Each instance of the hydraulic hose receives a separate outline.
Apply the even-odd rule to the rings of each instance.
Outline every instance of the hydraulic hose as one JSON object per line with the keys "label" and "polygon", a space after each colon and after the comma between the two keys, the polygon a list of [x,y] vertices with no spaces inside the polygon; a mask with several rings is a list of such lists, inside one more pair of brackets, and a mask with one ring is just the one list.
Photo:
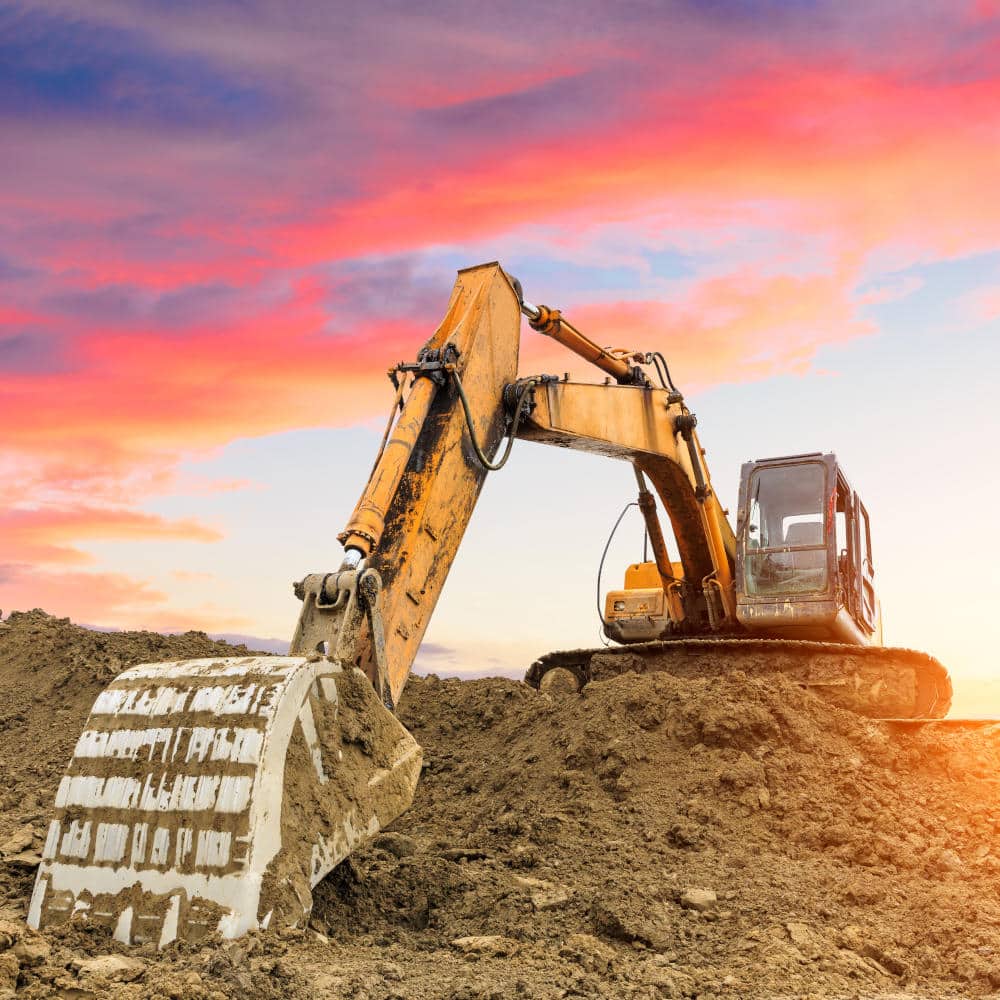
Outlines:
{"label": "hydraulic hose", "polygon": [[672,380],[666,360],[661,352],[653,352],[651,356],[656,369],[664,388],[668,388],[674,392],[678,391]]}
{"label": "hydraulic hose", "polygon": [[638,502],[634,501],[629,501],[622,510],[617,519],[608,537],[599,563],[599,567],[597,577],[596,600],[599,618],[603,627],[608,624],[604,616],[604,612],[601,606],[601,589],[603,569],[607,554],[614,537],[623,519],[630,508],[639,506]]}
{"label": "hydraulic hose", "polygon": [[525,397],[535,383],[535,379],[526,379],[521,382],[516,396],[514,417],[508,432],[508,441],[503,454],[499,461],[494,463],[488,459],[476,437],[470,405],[460,376],[457,371],[451,372],[464,413],[471,441],[478,460],[488,471],[499,471],[508,461],[522,416]]}

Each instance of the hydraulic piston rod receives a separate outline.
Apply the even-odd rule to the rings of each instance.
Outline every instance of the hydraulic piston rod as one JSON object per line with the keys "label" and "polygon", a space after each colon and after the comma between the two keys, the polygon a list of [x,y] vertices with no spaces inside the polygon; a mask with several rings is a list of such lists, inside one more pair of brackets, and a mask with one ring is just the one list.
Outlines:
{"label": "hydraulic piston rod", "polygon": [[553,339],[584,359],[607,373],[621,383],[632,383],[634,379],[633,369],[627,361],[590,340],[571,323],[562,316],[560,310],[550,308],[544,305],[536,306],[529,302],[522,300],[521,305],[522,312],[529,319],[529,324],[535,331]]}

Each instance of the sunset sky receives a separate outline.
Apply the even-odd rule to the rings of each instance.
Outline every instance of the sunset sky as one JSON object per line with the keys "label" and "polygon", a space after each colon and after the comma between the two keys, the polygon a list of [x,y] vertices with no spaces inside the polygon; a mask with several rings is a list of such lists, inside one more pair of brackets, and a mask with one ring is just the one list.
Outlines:
{"label": "sunset sky", "polygon": [[[1000,676],[992,624],[1000,611],[996,539],[1000,308],[1000,1],[807,2],[324,3],[41,1],[0,5],[0,608],[42,608],[85,624],[289,638],[298,612],[290,581],[340,564],[336,538],[366,478],[391,398],[386,366],[413,355],[443,315],[456,269],[496,258],[521,279],[528,298],[560,307],[598,343],[662,350],[696,414],[718,492],[733,507],[742,460],[803,451],[835,451],[869,507],[887,641],[938,655],[955,677],[957,714],[1000,713]],[[420,655],[421,670],[519,672],[542,651],[597,643],[595,578],[602,545],[635,484],[627,465],[520,443],[508,467],[491,476]],[[525,328],[521,371],[587,372]],[[614,587],[641,549],[639,517],[626,521],[604,577]]]}

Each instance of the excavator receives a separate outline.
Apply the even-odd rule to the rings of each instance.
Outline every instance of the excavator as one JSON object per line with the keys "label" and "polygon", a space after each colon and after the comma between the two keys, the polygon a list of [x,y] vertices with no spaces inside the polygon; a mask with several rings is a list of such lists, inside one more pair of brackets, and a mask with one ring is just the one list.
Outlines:
{"label": "excavator", "polygon": [[[624,588],[607,594],[602,621],[608,647],[547,654],[529,667],[526,683],[570,698],[585,685],[629,671],[669,671],[681,677],[738,669],[754,675],[783,674],[842,707],[876,718],[938,718],[947,714],[952,690],[946,670],[930,655],[883,646],[868,514],[834,455],[816,452],[748,462],[742,469],[735,531],[716,495],[691,413],[661,353],[597,346],[557,310],[526,301],[518,281],[493,262],[459,272],[444,319],[414,359],[389,370],[395,391],[389,421],[363,493],[339,539],[345,551],[339,570],[309,574],[293,586],[302,607],[287,656],[234,657],[139,665],[124,671],[98,696],[59,786],[27,918],[36,929],[72,919],[105,927],[123,944],[155,944],[304,926],[310,918],[313,888],[340,862],[408,808],[422,767],[421,749],[394,713],[487,474],[505,465],[518,439],[580,450],[631,464],[651,555],[627,569]],[[604,382],[579,382],[552,375],[518,376],[521,318],[600,371]]]}

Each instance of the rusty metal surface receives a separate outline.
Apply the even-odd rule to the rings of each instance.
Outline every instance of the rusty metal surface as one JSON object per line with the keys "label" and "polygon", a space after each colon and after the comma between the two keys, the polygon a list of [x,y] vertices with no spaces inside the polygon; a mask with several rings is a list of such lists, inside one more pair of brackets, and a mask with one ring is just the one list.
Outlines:
{"label": "rusty metal surface", "polygon": [[437,384],[429,379],[419,379],[413,387],[391,435],[383,448],[367,485],[345,529],[337,538],[348,548],[356,548],[367,555],[377,546],[384,530],[387,513],[399,489],[438,389]]}
{"label": "rusty metal surface", "polygon": [[[397,702],[442,589],[487,473],[474,454],[465,418],[452,383],[438,387],[417,433],[406,432],[413,445],[391,450],[391,440],[358,510],[367,505],[384,511],[384,528],[369,561],[382,575],[386,657],[393,700]],[[426,346],[438,350],[451,342],[458,350],[458,367],[470,403],[476,437],[488,455],[494,454],[504,435],[506,424],[502,401],[504,386],[517,378],[520,319],[519,302],[500,266],[493,264],[460,272],[446,316]],[[371,642],[361,641],[359,665],[372,678],[377,672]],[[412,393],[422,392],[429,378],[418,378]],[[408,400],[400,419],[408,418]],[[397,482],[398,464],[406,458]],[[423,415],[423,395],[417,411]]]}

